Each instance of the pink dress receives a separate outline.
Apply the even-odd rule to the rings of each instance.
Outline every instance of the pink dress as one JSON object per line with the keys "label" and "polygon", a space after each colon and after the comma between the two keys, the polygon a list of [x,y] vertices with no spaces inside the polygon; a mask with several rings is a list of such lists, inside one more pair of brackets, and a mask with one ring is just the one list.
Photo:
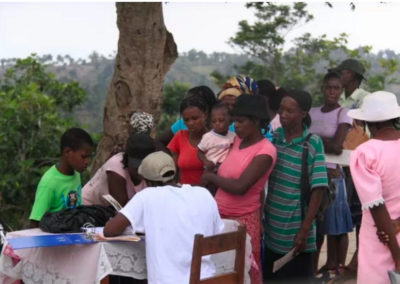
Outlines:
{"label": "pink dress", "polygon": [[[400,158],[400,140],[388,141],[384,141],[371,139],[361,145],[351,154],[350,165],[351,172],[358,195],[362,205],[363,212],[359,240],[358,265],[358,274],[357,283],[362,284],[379,284],[390,283],[387,271],[394,270],[395,266],[389,249],[380,242],[376,234],[376,227],[369,209],[380,204],[385,204],[391,219],[395,219],[400,217]],[[400,235],[397,235],[397,240],[400,245]]]}

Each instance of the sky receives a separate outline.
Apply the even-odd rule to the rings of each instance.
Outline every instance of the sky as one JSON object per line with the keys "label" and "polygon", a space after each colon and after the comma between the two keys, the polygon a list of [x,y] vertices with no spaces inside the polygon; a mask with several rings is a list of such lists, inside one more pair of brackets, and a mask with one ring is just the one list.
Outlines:
{"label": "sky", "polygon": [[[58,55],[70,55],[74,58],[85,58],[94,51],[106,56],[114,54],[117,48],[118,32],[116,25],[116,13],[115,4],[111,2],[69,2],[65,3],[43,2],[39,3],[31,2],[0,2],[0,58],[25,57],[34,52],[40,55],[47,54]],[[375,2],[357,2],[355,11],[350,10],[349,2],[331,2],[334,7],[330,8],[323,2],[308,2],[308,9],[314,16],[314,20],[294,30],[288,34],[286,48],[290,47],[292,39],[308,31],[315,36],[326,34],[331,39],[343,32],[347,32],[349,41],[348,46],[354,48],[363,45],[371,45],[374,52],[385,49],[391,49],[398,53],[400,49],[400,39],[393,32],[396,26],[400,26],[400,3],[392,2],[383,3]],[[252,9],[245,9],[243,2],[168,2],[163,4],[164,20],[168,30],[173,34],[179,52],[185,52],[191,49],[202,50],[207,53],[220,52],[239,53],[240,50],[229,45],[228,41],[238,30],[238,21],[245,19],[253,23],[255,19]]]}

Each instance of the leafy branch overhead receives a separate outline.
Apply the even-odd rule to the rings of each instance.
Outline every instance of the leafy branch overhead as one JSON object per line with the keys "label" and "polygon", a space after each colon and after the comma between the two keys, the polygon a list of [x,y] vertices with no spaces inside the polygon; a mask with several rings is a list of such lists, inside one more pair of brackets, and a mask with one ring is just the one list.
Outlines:
{"label": "leafy branch overhead", "polygon": [[254,10],[256,21],[252,24],[245,20],[239,22],[239,31],[230,40],[231,45],[240,49],[245,53],[250,55],[255,59],[236,68],[239,73],[244,73],[256,79],[269,79],[273,81],[279,86],[284,86],[288,88],[300,88],[307,89],[314,93],[319,91],[319,81],[328,68],[333,67],[346,57],[360,58],[371,51],[371,47],[365,46],[355,49],[347,48],[348,36],[345,32],[332,39],[328,39],[326,35],[314,36],[307,32],[291,41],[291,48],[286,48],[288,44],[287,39],[289,34],[295,29],[308,23],[314,19],[313,15],[307,11],[307,4],[303,2],[297,2],[285,5],[268,2],[264,3],[258,2],[245,4],[247,8]]}

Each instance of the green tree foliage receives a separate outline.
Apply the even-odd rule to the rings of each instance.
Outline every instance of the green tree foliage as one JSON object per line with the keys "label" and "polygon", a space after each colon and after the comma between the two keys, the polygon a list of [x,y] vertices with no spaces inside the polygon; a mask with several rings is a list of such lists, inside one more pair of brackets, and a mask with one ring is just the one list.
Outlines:
{"label": "green tree foliage", "polygon": [[283,47],[285,43],[285,37],[295,26],[312,20],[313,16],[307,12],[305,3],[293,3],[293,6],[276,4],[269,2],[255,2],[246,4],[246,8],[251,8],[255,10],[255,15],[257,19],[255,23],[251,25],[245,20],[239,21],[239,31],[235,36],[230,39],[231,44],[239,47],[246,53],[256,58],[260,59],[263,64],[269,67],[268,73],[270,73],[270,78],[277,82],[278,81],[283,68],[281,59],[283,54]]}
{"label": "green tree foliage", "polygon": [[[255,59],[237,67],[238,73],[246,74],[256,79],[270,79],[278,85],[288,88],[297,88],[306,89],[313,93],[319,93],[321,78],[328,68],[336,65],[342,60],[348,57],[359,58],[370,52],[371,47],[365,46],[352,50],[346,47],[347,41],[347,34],[343,33],[332,39],[328,39],[325,34],[314,38],[310,33],[306,33],[294,40],[292,49],[284,50],[287,36],[293,29],[312,20],[314,16],[306,10],[308,4],[301,2],[297,2],[286,5],[276,4],[269,2],[246,3],[247,8],[253,9],[257,20],[252,25],[245,21],[239,21],[239,31],[230,40],[231,44],[238,47]],[[320,103],[318,99],[314,103]]]}
{"label": "green tree foliage", "polygon": [[174,123],[179,117],[179,107],[184,95],[190,87],[190,85],[186,83],[182,83],[178,81],[175,81],[170,84],[165,84],[164,88],[163,97],[162,113],[159,124],[157,126],[157,132],[161,132],[170,127],[172,123]]}
{"label": "green tree foliage", "polygon": [[368,78],[366,82],[367,88],[370,90],[384,90],[390,85],[399,85],[400,83],[399,77],[395,75],[395,74],[398,69],[399,64],[397,59],[393,58],[391,59],[381,58],[378,60],[378,64],[380,72],[373,75]]}
{"label": "green tree foliage", "polygon": [[163,113],[169,114],[170,115],[174,115],[179,114],[179,105],[183,98],[185,93],[189,90],[190,86],[190,85],[186,83],[182,83],[178,81],[174,81],[174,82],[170,84],[166,84],[164,87],[163,98],[163,102],[162,109]]}
{"label": "green tree foliage", "polygon": [[85,98],[84,92],[75,82],[61,83],[55,80],[53,74],[46,72],[44,66],[38,62],[38,58],[34,55],[25,59],[17,60],[15,65],[6,70],[5,77],[0,82],[0,150],[2,154],[0,161],[0,215],[4,221],[10,224],[15,228],[21,228],[27,225],[28,218],[33,202],[37,184],[44,171],[56,161],[60,151],[59,142],[61,135],[73,123],[70,118],[65,117],[61,113],[71,110]]}
{"label": "green tree foliage", "polygon": [[39,57],[34,54],[25,59],[19,59],[13,67],[6,70],[1,88],[2,90],[7,92],[12,96],[18,95],[21,90],[33,83],[37,85],[39,91],[54,99],[57,107],[63,111],[71,111],[73,107],[83,102],[86,98],[85,92],[79,86],[77,82],[62,83],[54,79],[54,74],[46,71],[44,63],[39,62]]}

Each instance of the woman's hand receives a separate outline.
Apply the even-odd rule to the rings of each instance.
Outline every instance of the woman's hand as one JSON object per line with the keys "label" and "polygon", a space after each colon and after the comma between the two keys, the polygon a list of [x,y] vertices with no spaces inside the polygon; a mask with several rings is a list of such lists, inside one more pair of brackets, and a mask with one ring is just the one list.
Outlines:
{"label": "woman's hand", "polygon": [[212,183],[212,179],[215,174],[211,172],[205,171],[207,172],[204,172],[202,176],[200,181],[200,185],[204,187],[207,187],[208,184]]}
{"label": "woman's hand", "polygon": [[300,229],[297,233],[294,239],[294,247],[295,249],[293,255],[296,255],[302,252],[305,248],[308,235],[308,230],[300,228]]}
{"label": "woman's hand", "polygon": [[[389,243],[390,239],[389,234],[388,235],[385,231],[379,230],[377,230],[376,234],[377,234],[379,241],[383,243],[383,244],[387,246]],[[391,220],[396,236],[400,231],[400,218],[398,218],[394,220]]]}
{"label": "woman's hand", "polygon": [[204,163],[204,169],[209,172],[214,172],[214,170],[216,167],[216,166],[212,161],[206,160]]}
{"label": "woman's hand", "polygon": [[386,247],[388,244],[390,239],[388,234],[383,231],[377,231],[377,233],[376,233],[380,242],[384,244]]}

